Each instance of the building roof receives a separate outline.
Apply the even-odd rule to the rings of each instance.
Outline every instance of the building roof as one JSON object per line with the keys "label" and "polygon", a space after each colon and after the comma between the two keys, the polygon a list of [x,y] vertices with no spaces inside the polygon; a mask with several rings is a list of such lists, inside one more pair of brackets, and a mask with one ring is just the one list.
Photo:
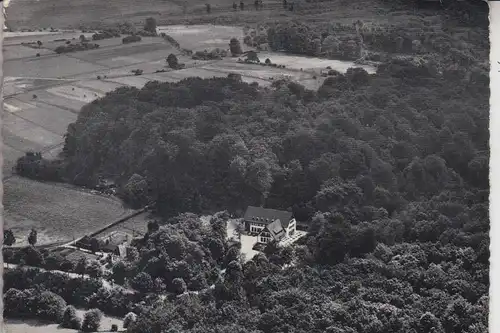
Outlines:
{"label": "building roof", "polygon": [[244,221],[264,224],[268,225],[276,220],[281,220],[281,226],[284,228],[288,227],[289,222],[292,218],[292,212],[282,211],[280,210],[270,209],[259,207],[249,206],[246,211],[244,217]]}
{"label": "building roof", "polygon": [[275,220],[266,226],[263,230],[263,232],[266,231],[270,233],[272,237],[275,241],[279,241],[284,238],[286,234],[284,229],[279,219]]}
{"label": "building roof", "polygon": [[114,231],[100,238],[100,241],[106,245],[114,246],[114,248],[117,248],[115,247],[124,243],[128,243],[132,238],[132,236],[125,232],[119,231]]}

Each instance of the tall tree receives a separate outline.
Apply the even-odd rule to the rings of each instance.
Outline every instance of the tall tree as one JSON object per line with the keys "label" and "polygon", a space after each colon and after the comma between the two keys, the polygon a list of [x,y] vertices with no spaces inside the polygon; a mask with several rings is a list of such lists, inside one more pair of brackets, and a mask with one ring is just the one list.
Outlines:
{"label": "tall tree", "polygon": [[10,229],[8,229],[4,231],[4,239],[3,244],[7,246],[12,246],[16,241],[16,239],[12,230]]}
{"label": "tall tree", "polygon": [[37,243],[37,231],[34,229],[32,229],[28,237],[28,243],[33,246]]}

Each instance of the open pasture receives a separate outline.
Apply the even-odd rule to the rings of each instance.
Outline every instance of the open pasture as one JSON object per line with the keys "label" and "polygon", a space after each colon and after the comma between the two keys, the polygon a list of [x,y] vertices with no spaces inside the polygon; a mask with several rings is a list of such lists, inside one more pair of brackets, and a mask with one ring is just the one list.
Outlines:
{"label": "open pasture", "polygon": [[300,70],[300,69],[307,70],[319,71],[329,66],[333,69],[343,73],[345,73],[349,67],[357,67],[364,68],[369,73],[373,74],[376,70],[373,66],[361,65],[354,65],[352,61],[348,61],[324,59],[314,57],[298,56],[283,54],[272,52],[260,52],[258,55],[260,60],[263,62],[268,58],[275,64],[284,65],[289,69]]}
{"label": "open pasture", "polygon": [[147,224],[149,220],[148,217],[149,212],[144,212],[123,222],[104,231],[95,237],[100,237],[109,234],[113,232],[125,232],[130,234],[134,237],[139,237],[144,235],[147,231]]}
{"label": "open pasture", "polygon": [[37,229],[39,236],[39,244],[42,237],[46,234],[46,243],[57,241],[70,241],[74,238],[81,237],[131,212],[124,208],[120,202],[115,198],[92,194],[88,192],[69,185],[39,182],[15,176],[4,181],[4,218],[5,228],[12,228],[15,234],[20,236],[29,234],[29,230],[33,227]]}
{"label": "open pasture", "polygon": [[243,30],[239,27],[233,27],[214,25],[193,25],[187,26],[177,25],[175,26],[159,26],[158,29],[159,33],[163,32],[171,36],[178,41],[181,47],[195,51],[202,51],[206,49],[217,48],[229,49],[229,40],[234,37],[241,39],[244,37]]}

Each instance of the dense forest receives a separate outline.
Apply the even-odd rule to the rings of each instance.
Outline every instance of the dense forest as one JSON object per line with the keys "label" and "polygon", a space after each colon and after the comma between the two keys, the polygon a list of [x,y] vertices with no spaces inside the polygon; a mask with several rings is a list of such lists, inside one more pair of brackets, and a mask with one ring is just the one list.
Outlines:
{"label": "dense forest", "polygon": [[[118,281],[127,279],[145,303],[133,306],[133,302],[101,296],[102,301],[77,300],[82,304],[107,310],[110,301],[120,316],[131,310],[137,315],[126,330],[133,333],[187,332],[380,333],[398,332],[477,333],[487,332],[489,273],[489,146],[489,85],[486,41],[454,42],[450,36],[449,44],[434,41],[436,58],[421,57],[410,47],[410,57],[394,56],[384,60],[374,75],[356,67],[327,79],[316,93],[288,80],[276,81],[269,89],[242,82],[238,76],[208,79],[191,78],[175,83],[149,82],[143,89],[121,88],[85,106],[74,124],[69,125],[62,159],[54,162],[33,153],[19,160],[17,172],[33,178],[62,181],[93,187],[102,179],[110,179],[117,183],[118,195],[133,208],[152,204],[161,223],[151,224],[147,235],[136,245],[137,255],[112,267]],[[218,213],[206,226],[195,214],[225,211],[240,214],[250,204],[293,211],[297,219],[309,222],[309,234],[293,247],[279,248],[272,245],[248,263],[238,257],[238,247],[226,243],[224,224],[229,214]],[[20,272],[14,270],[5,281],[9,288],[27,289]],[[75,297],[64,290],[66,303]],[[167,300],[154,297],[167,292]]]}

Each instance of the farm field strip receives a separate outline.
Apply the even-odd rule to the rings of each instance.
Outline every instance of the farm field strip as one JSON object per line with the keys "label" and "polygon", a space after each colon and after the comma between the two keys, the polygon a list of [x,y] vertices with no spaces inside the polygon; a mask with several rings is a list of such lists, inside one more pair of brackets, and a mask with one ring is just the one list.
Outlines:
{"label": "farm field strip", "polygon": [[164,41],[162,40],[157,42],[147,43],[142,42],[120,45],[121,46],[112,47],[101,49],[101,48],[90,50],[69,53],[67,54],[86,62],[97,62],[111,59],[116,57],[129,56],[144,53],[148,53],[163,50],[167,51],[168,50],[173,50],[173,48]]}
{"label": "farm field strip", "polygon": [[[19,94],[15,96],[8,99],[9,103],[13,103],[15,106],[16,100],[18,100],[24,103],[43,106],[51,106],[66,110],[73,113],[78,113],[85,104],[84,102],[78,100],[65,98],[51,93],[46,90],[37,90],[30,93]],[[37,95],[37,99],[35,101],[32,96],[33,94]]]}
{"label": "farm field strip", "polygon": [[29,47],[23,46],[11,46],[7,47],[3,47],[2,51],[4,59],[4,63],[8,63],[6,62],[13,60],[27,59],[33,57],[38,53],[42,56],[55,54],[51,51],[46,49],[34,49]]}
{"label": "farm field strip", "polygon": [[[49,131],[39,125],[10,113],[4,113],[3,117],[4,129],[3,127],[4,133],[8,139],[10,135],[18,138],[29,146],[30,145],[41,147],[45,147],[59,143],[62,139],[62,136]],[[6,140],[6,144],[10,145],[8,140]],[[17,146],[13,146],[14,148],[19,149]]]}
{"label": "farm field strip", "polygon": [[77,115],[71,112],[54,107],[46,108],[48,107],[37,107],[36,109],[32,108],[31,109],[23,110],[15,114],[15,115],[38,125],[43,128],[61,136],[62,137],[66,133],[68,124],[76,121]]}
{"label": "farm field strip", "polygon": [[80,81],[76,82],[75,86],[88,89],[91,89],[95,91],[100,92],[103,94],[110,92],[122,86],[122,85],[105,81],[103,80],[82,80],[84,81]]}
{"label": "farm field strip", "polygon": [[104,96],[104,94],[98,93],[96,91],[86,88],[81,88],[75,85],[67,85],[65,86],[59,86],[48,89],[47,88],[47,92],[51,93],[57,96],[62,97],[67,99],[80,101],[85,103],[89,103],[96,99]]}
{"label": "farm field strip", "polygon": [[[9,62],[9,65],[4,68],[4,76],[27,77],[34,77],[45,78],[50,77],[63,78],[67,78],[78,74],[82,74],[88,72],[95,72],[106,68],[102,66],[88,63],[81,60],[72,58],[66,55],[60,55],[57,57],[43,58],[35,58],[28,61],[22,61],[18,60]],[[57,77],[53,74],[57,72]]]}

